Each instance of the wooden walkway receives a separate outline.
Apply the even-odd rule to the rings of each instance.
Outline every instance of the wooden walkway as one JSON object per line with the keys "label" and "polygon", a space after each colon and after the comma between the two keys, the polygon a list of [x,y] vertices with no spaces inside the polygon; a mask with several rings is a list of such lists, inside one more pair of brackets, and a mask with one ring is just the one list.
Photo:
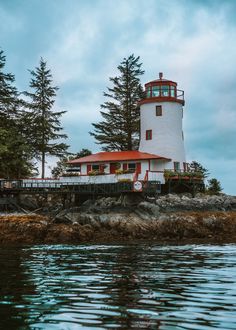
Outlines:
{"label": "wooden walkway", "polygon": [[88,184],[82,184],[67,182],[69,183],[63,182],[64,183],[56,182],[37,182],[37,180],[30,182],[25,183],[23,180],[0,180],[0,195],[34,194],[65,194],[69,193],[83,195],[101,195],[105,196],[116,195],[124,193],[143,193],[149,195],[153,195],[157,194],[161,192],[161,185],[159,181],[142,182],[142,189],[139,191],[135,191],[134,188],[133,182],[120,182],[114,183],[96,184],[92,183]]}

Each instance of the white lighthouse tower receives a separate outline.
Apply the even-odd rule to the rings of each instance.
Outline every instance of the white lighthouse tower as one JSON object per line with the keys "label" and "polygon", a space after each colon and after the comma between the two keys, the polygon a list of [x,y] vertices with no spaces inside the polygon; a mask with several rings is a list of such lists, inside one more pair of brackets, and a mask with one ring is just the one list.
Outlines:
{"label": "white lighthouse tower", "polygon": [[161,155],[172,160],[168,164],[168,169],[181,170],[185,170],[186,164],[184,144],[184,137],[182,125],[184,100],[184,91],[177,89],[177,83],[170,80],[163,79],[163,74],[159,72],[159,79],[146,83],[145,86],[146,97],[140,102],[140,114],[141,130],[139,151]]}

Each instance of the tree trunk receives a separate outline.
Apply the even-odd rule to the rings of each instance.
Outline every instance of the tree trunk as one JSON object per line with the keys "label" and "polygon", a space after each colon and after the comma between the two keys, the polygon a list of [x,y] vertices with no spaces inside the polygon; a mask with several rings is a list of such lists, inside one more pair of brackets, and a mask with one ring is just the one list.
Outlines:
{"label": "tree trunk", "polygon": [[42,179],[46,178],[45,177],[45,152],[42,152]]}

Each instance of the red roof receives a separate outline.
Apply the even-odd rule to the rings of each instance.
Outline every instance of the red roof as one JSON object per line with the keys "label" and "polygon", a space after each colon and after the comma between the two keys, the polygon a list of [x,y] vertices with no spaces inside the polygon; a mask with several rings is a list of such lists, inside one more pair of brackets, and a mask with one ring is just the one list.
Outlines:
{"label": "red roof", "polygon": [[177,83],[173,81],[166,79],[155,79],[157,80],[153,80],[149,82],[145,83],[145,87],[146,86],[150,84],[151,86],[152,84],[156,85],[156,84],[160,85],[164,84],[171,85],[169,84],[177,86]]}
{"label": "red roof", "polygon": [[73,160],[68,162],[69,164],[73,164],[101,162],[109,162],[113,161],[114,162],[121,161],[140,160],[159,159],[163,159],[169,161],[170,159],[157,155],[144,152],[136,151],[115,151],[113,152],[101,152]]}

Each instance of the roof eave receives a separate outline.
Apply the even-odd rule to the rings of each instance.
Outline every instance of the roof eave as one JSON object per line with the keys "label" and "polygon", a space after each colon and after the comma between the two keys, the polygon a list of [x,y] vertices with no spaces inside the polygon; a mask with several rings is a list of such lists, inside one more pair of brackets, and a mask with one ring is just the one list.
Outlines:
{"label": "roof eave", "polygon": [[113,159],[109,160],[96,160],[90,161],[92,160],[82,161],[76,160],[68,161],[67,164],[83,164],[100,163],[113,162],[130,161],[137,161],[154,160],[162,160],[171,161],[171,159],[170,158],[162,157],[151,157],[147,158],[135,158],[137,159],[131,158],[116,160]]}

